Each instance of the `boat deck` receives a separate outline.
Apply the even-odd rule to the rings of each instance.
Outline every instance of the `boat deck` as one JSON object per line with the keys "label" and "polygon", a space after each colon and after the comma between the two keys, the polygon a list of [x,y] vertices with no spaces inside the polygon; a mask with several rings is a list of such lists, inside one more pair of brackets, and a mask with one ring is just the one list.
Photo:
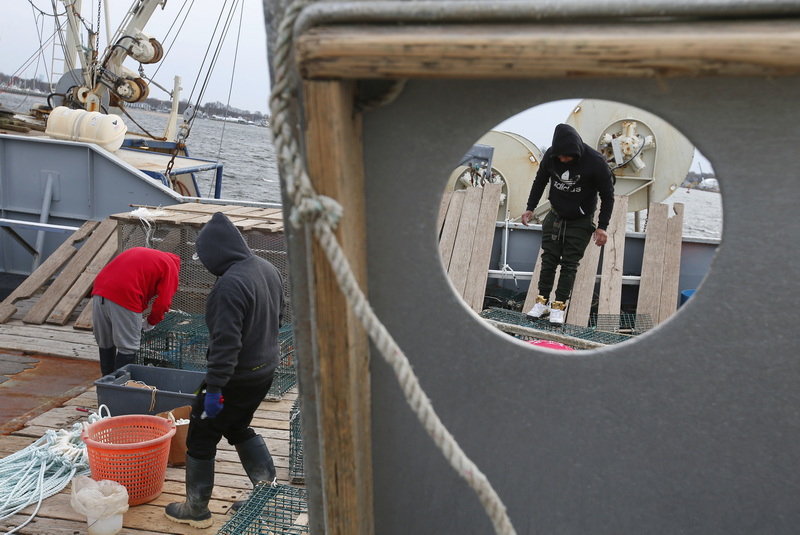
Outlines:
{"label": "boat deck", "polygon": [[[234,448],[223,440],[220,444],[216,462],[215,488],[209,506],[216,520],[212,527],[202,530],[169,521],[165,516],[163,510],[167,503],[184,500],[184,468],[168,466],[162,495],[148,503],[132,507],[124,514],[123,533],[133,535],[188,534],[216,533],[229,517],[230,506],[247,495],[252,487],[241,466]],[[53,394],[58,403],[41,405],[24,412],[17,430],[4,430],[0,438],[0,456],[5,457],[23,449],[43,436],[47,430],[70,429],[75,422],[85,420],[88,414],[81,409],[93,410],[97,408],[97,398],[92,378],[80,385],[69,389],[61,396]],[[83,363],[97,361],[96,350],[91,332],[79,332],[70,327],[46,326],[27,326],[17,320],[0,326],[0,354],[4,350],[21,353],[35,360],[44,360],[39,357],[41,353],[68,363]],[[263,401],[255,416],[252,427],[263,436],[274,458],[280,484],[289,483],[289,413],[297,395],[296,387],[284,395],[280,401]],[[16,532],[22,535],[72,535],[86,532],[87,526],[85,517],[75,512],[70,504],[71,489],[68,485],[63,491],[45,500],[35,517],[29,524]],[[36,508],[33,504],[19,514],[0,522],[0,528],[5,532],[27,520]],[[9,390],[20,382],[10,380],[0,384],[0,394],[5,400]],[[43,375],[37,379],[48,392],[52,392],[52,380]],[[22,378],[34,368],[25,368],[12,378]]]}

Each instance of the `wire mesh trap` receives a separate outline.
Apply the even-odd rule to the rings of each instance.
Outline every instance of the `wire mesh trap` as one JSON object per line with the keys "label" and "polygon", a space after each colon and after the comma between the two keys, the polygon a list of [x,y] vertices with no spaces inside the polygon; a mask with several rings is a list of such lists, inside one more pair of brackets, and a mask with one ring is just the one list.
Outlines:
{"label": "wire mesh trap", "polygon": [[304,475],[303,450],[301,431],[301,427],[299,399],[296,399],[292,407],[290,413],[290,441],[289,476],[292,483],[302,484],[305,482]]}
{"label": "wire mesh trap", "polygon": [[136,359],[136,364],[196,371],[205,371],[207,364],[206,355],[208,347],[208,332],[203,315],[171,311],[166,313],[164,319],[151,330],[142,334],[140,346]]}
{"label": "wire mesh trap", "polygon": [[[135,364],[195,371],[206,371],[207,367],[208,332],[203,315],[171,311],[166,314],[164,319],[150,331],[143,333],[139,350],[136,354]],[[297,382],[294,358],[294,343],[291,325],[284,325],[279,332],[280,360],[273,377],[273,383],[266,397],[269,400],[280,400]]]}
{"label": "wire mesh trap", "polygon": [[[652,328],[653,323],[650,315],[623,314],[617,315],[593,315],[588,327],[579,326],[566,323],[562,324],[551,324],[547,318],[533,318],[524,313],[512,311],[506,309],[490,308],[479,313],[481,317],[498,323],[525,328],[529,330],[565,336],[598,344],[609,345],[625,341]],[[515,333],[521,339],[533,339],[535,334],[528,335]]]}
{"label": "wire mesh trap", "polygon": [[[195,258],[195,243],[202,226],[183,224],[178,220],[174,221],[153,223],[146,227],[138,220],[118,221],[120,250],[136,247],[148,247],[176,254],[181,260],[178,289],[173,299],[172,308],[194,314],[204,314],[206,298],[217,278],[208,271],[199,260]],[[273,264],[281,274],[284,282],[284,294],[286,305],[284,312],[284,324],[292,324],[292,308],[288,280],[288,261],[284,234],[281,232],[267,233],[256,231],[242,231],[242,235],[253,253]]]}
{"label": "wire mesh trap", "polygon": [[305,489],[282,485],[272,487],[267,483],[258,483],[246,503],[218,530],[218,535],[296,535],[309,533],[308,520],[307,494]]}

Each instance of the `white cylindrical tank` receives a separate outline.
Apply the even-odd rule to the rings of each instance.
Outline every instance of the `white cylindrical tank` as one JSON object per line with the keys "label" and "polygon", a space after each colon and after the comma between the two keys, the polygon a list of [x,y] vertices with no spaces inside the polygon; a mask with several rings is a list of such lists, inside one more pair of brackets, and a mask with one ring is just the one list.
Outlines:
{"label": "white cylindrical tank", "polygon": [[[524,137],[514,133],[491,130],[479,139],[477,143],[493,147],[492,172],[502,183],[502,203],[498,210],[497,219],[501,221],[508,219],[513,220],[521,215],[525,211],[530,188],[538,168],[543,152],[534,144]],[[457,190],[467,187],[463,180],[464,174],[468,172],[467,168],[462,166],[455,169],[449,177],[446,190]]]}
{"label": "white cylindrical tank", "polygon": [[127,131],[127,126],[118,115],[95,112],[59,106],[52,110],[47,122],[46,135],[58,139],[94,143],[111,152],[118,150],[121,146]]}

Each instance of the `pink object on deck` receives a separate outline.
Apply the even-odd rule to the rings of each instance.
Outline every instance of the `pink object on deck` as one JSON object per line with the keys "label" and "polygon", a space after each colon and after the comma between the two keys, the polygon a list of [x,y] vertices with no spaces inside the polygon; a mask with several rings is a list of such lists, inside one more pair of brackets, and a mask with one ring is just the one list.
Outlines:
{"label": "pink object on deck", "polygon": [[569,350],[571,351],[575,349],[562,343],[547,340],[531,340],[526,343],[550,349],[563,350]]}

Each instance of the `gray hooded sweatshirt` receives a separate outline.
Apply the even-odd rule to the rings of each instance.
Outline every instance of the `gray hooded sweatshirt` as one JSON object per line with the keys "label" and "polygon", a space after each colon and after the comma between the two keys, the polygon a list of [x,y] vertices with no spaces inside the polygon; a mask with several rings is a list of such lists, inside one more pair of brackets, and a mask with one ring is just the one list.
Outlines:
{"label": "gray hooded sweatshirt", "polygon": [[218,278],[207,298],[205,318],[209,333],[208,362],[206,381],[208,393],[221,392],[223,387],[260,384],[270,379],[279,363],[280,355],[278,336],[282,320],[284,305],[283,283],[280,273],[274,265],[253,253],[238,230],[224,214],[217,211],[199,233],[196,242],[197,255],[206,269]]}

